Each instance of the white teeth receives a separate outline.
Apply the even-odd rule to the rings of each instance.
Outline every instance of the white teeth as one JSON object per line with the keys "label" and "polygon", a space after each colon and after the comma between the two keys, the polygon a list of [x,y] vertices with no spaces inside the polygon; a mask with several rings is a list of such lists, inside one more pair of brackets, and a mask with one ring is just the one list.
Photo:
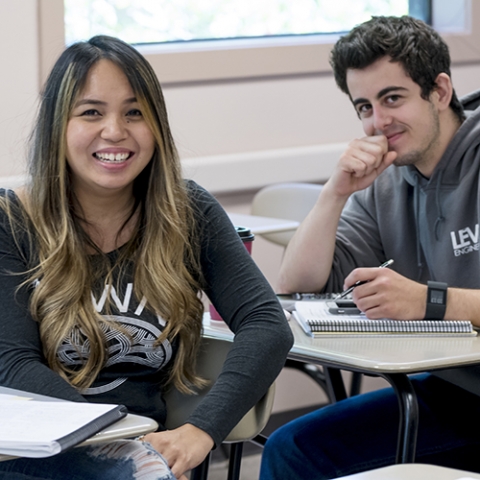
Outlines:
{"label": "white teeth", "polygon": [[116,153],[118,154],[110,153],[95,153],[95,157],[101,161],[104,162],[109,162],[118,163],[123,162],[129,158],[130,154],[128,153]]}

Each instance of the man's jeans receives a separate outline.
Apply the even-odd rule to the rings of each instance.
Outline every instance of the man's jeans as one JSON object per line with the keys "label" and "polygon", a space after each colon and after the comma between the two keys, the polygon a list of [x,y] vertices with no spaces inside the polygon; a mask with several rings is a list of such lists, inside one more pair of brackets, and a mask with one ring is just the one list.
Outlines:
{"label": "man's jeans", "polygon": [[[399,420],[398,400],[392,388],[388,388],[356,396],[328,406],[292,421],[274,432],[267,442],[263,453],[260,480],[298,480],[302,479],[317,480],[330,479],[393,464],[395,460]],[[419,402],[419,430],[415,462],[439,465],[476,472],[480,472],[480,398],[430,374],[425,374],[411,377]]]}

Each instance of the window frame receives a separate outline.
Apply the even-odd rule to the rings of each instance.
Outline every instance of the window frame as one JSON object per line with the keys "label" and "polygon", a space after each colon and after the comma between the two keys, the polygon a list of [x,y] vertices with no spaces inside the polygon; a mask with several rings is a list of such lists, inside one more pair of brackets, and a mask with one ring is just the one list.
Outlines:
{"label": "window frame", "polygon": [[[177,85],[231,81],[240,81],[292,76],[319,75],[332,72],[328,61],[330,50],[339,36],[328,34],[245,39],[206,41],[149,45],[142,45],[137,47],[152,65],[163,85]],[[63,0],[38,1],[39,13],[40,81],[43,84],[56,59],[65,47],[64,7]],[[461,34],[451,34],[447,33],[443,35],[450,49],[453,63],[478,63],[480,59],[480,51],[474,46],[480,44],[480,2],[465,1],[466,8],[471,9],[471,25],[469,31]],[[433,0],[433,9],[436,3],[443,0]]]}

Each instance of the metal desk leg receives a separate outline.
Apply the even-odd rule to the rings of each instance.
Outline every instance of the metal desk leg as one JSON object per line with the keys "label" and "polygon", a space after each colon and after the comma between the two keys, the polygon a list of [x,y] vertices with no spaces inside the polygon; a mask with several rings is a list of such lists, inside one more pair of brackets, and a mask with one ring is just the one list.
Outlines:
{"label": "metal desk leg", "polygon": [[417,438],[419,419],[418,404],[416,394],[410,381],[407,374],[383,374],[384,378],[392,385],[397,395],[400,411],[400,417],[398,438],[396,463],[413,463],[415,459],[415,455]]}
{"label": "metal desk leg", "polygon": [[350,387],[349,396],[355,396],[361,393],[362,374],[357,372],[352,372],[352,375]]}
{"label": "metal desk leg", "polygon": [[240,476],[240,470],[242,457],[243,445],[243,442],[231,444],[230,455],[228,473],[228,480],[239,480]]}
{"label": "metal desk leg", "polygon": [[340,369],[329,367],[324,367],[324,372],[326,379],[328,395],[332,403],[338,402],[347,398],[347,395]]}

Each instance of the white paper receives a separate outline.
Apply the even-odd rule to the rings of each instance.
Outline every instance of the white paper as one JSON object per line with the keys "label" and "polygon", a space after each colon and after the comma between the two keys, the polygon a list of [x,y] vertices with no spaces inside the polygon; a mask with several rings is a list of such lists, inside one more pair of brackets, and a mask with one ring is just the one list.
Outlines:
{"label": "white paper", "polygon": [[0,395],[0,453],[11,454],[13,448],[18,455],[18,450],[23,448],[27,450],[44,449],[57,449],[55,441],[75,431],[117,406],[113,405],[67,402],[22,401],[22,397],[18,397],[7,395]]}

